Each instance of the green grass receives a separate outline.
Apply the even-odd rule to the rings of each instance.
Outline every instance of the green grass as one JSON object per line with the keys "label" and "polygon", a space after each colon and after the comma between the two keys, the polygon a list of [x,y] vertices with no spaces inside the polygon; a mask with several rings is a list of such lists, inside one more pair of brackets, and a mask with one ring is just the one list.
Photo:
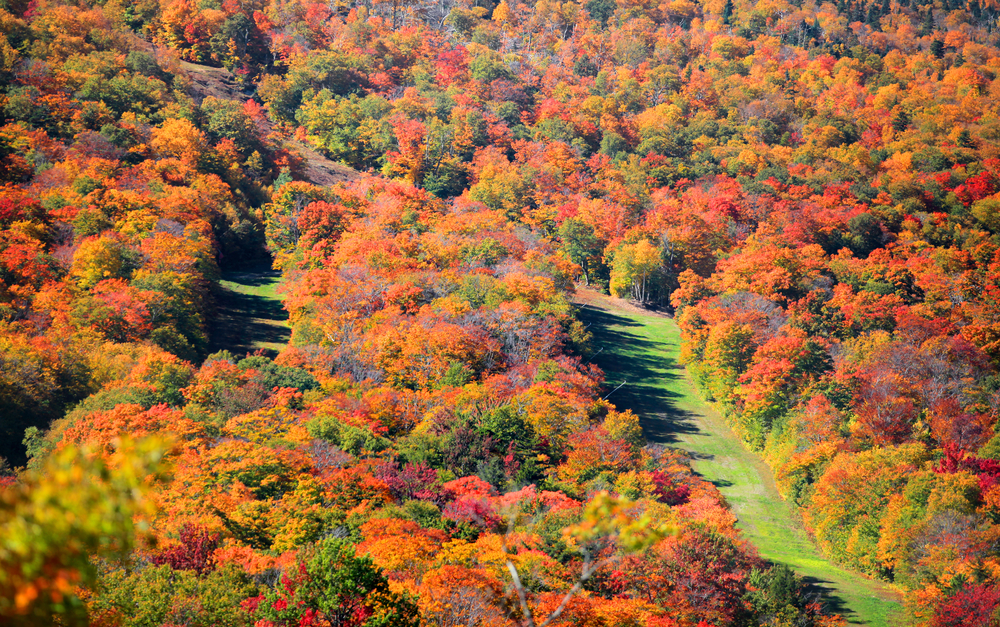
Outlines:
{"label": "green grass", "polygon": [[695,472],[718,487],[739,519],[738,525],[766,560],[791,566],[812,586],[825,592],[827,608],[846,617],[852,624],[882,626],[901,624],[902,609],[895,594],[884,585],[840,568],[822,556],[806,533],[796,508],[779,497],[769,467],[758,457],[746,449],[718,413],[700,398],[685,370],[678,362],[680,339],[676,323],[664,316],[628,312],[612,307],[611,301],[588,297],[588,304],[578,311],[579,317],[594,335],[595,361],[605,372],[608,391],[627,381],[608,398],[621,408],[630,408],[639,415],[648,440],[689,451]]}
{"label": "green grass", "polygon": [[278,292],[281,281],[280,273],[271,270],[223,273],[216,298],[219,310],[212,332],[212,351],[229,350],[239,356],[259,350],[273,358],[289,341],[290,331],[287,321],[287,315]]}

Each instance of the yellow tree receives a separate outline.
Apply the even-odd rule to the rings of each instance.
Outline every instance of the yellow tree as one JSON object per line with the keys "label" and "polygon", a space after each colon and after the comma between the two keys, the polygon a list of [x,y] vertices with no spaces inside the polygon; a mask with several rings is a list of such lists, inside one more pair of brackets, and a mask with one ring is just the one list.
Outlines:
{"label": "yellow tree", "polygon": [[[534,615],[529,604],[528,592],[522,580],[514,559],[516,555],[505,538],[502,546],[505,557],[505,565],[511,577],[519,602],[522,615],[522,624],[526,627],[545,627],[558,619],[587,582],[600,568],[621,554],[639,553],[676,531],[671,525],[665,523],[655,524],[650,513],[637,514],[636,504],[627,499],[601,491],[585,506],[580,523],[566,527],[563,531],[563,537],[567,545],[580,551],[584,557],[580,573],[574,584],[563,596],[559,604],[544,618]],[[599,557],[611,543],[618,545],[618,552],[608,557]]]}
{"label": "yellow tree", "polygon": [[647,240],[643,239],[633,244],[623,244],[615,252],[612,266],[610,287],[613,293],[620,297],[630,296],[641,303],[649,302],[653,296],[662,266],[662,262],[660,250]]}

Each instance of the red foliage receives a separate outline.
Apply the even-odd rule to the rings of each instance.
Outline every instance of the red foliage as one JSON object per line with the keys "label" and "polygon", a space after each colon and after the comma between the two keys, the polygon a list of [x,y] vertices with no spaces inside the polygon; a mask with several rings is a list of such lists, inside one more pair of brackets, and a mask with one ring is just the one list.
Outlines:
{"label": "red foliage", "polygon": [[979,476],[980,491],[984,493],[990,487],[1000,482],[1000,460],[980,458],[967,454],[954,445],[948,444],[944,450],[945,455],[934,468],[934,472],[941,474],[949,474],[964,471],[970,472]]}
{"label": "red foliage", "polygon": [[407,463],[401,470],[396,462],[382,464],[374,469],[373,473],[376,478],[384,482],[397,500],[401,502],[413,499],[436,501],[442,499],[442,492],[438,489],[432,489],[438,478],[437,471],[422,462],[416,464]]}
{"label": "red foliage", "polygon": [[967,206],[978,200],[985,198],[996,192],[996,178],[989,172],[984,172],[968,178],[965,183],[955,188],[954,192],[957,197]]}
{"label": "red foliage", "polygon": [[684,504],[688,502],[691,492],[690,488],[686,485],[678,484],[673,477],[666,473],[661,471],[653,471],[651,474],[657,496],[660,501],[672,506]]}
{"label": "red foliage", "polygon": [[476,496],[464,496],[447,504],[441,513],[444,518],[458,522],[469,523],[486,530],[494,530],[499,529],[502,521],[487,498]]}
{"label": "red foliage", "polygon": [[0,190],[0,225],[5,227],[15,221],[37,219],[44,215],[44,211],[37,200],[29,196],[20,190],[9,186],[2,186]]}
{"label": "red foliage", "polygon": [[956,594],[939,604],[935,609],[932,623],[932,627],[988,627],[993,624],[991,620],[994,611],[1000,604],[1000,587],[979,584],[977,585],[968,585]]}
{"label": "red foliage", "polygon": [[438,82],[444,87],[446,87],[464,76],[467,70],[467,60],[468,56],[464,46],[457,46],[454,49],[440,53],[435,61]]}
{"label": "red foliage", "polygon": [[194,570],[198,575],[203,575],[214,568],[213,552],[221,545],[221,534],[210,532],[203,527],[186,523],[179,532],[180,543],[151,557],[151,561],[157,565],[168,564],[176,570]]}

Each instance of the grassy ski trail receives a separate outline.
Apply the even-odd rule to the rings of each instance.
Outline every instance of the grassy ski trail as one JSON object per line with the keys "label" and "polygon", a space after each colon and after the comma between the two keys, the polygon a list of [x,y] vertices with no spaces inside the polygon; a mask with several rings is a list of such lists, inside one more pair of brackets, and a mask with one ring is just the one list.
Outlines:
{"label": "grassy ski trail", "polygon": [[828,609],[845,616],[852,624],[886,627],[902,624],[899,597],[884,585],[838,567],[823,556],[806,533],[796,508],[779,497],[771,471],[763,461],[745,448],[720,415],[702,400],[679,360],[680,332],[672,319],[632,307],[628,303],[586,290],[578,291],[579,317],[594,335],[594,349],[599,352],[593,361],[605,371],[608,391],[626,382],[608,398],[621,408],[630,408],[639,415],[648,440],[691,452],[695,472],[718,487],[739,519],[739,526],[765,559],[792,567],[812,586],[824,592]]}
{"label": "grassy ski trail", "polygon": [[226,349],[241,357],[247,353],[262,350],[273,359],[290,339],[290,329],[287,323],[287,314],[277,290],[281,282],[281,272],[268,269],[255,271],[225,272],[221,277],[217,299],[219,311],[212,330],[212,352]]}

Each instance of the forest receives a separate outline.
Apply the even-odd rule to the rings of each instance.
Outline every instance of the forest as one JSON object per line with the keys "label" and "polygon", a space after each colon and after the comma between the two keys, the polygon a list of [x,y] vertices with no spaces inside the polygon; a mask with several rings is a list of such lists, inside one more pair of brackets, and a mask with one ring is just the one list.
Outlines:
{"label": "forest", "polygon": [[[1000,9],[995,0],[335,0],[0,0],[0,624],[120,627],[225,626],[839,627],[847,624],[800,575],[758,556],[717,487],[693,471],[691,454],[647,439],[636,412],[617,406],[594,359],[599,349],[574,308],[576,290],[597,290],[673,317],[681,331],[683,365],[747,447],[761,456],[825,556],[891,587],[903,597],[899,623],[921,627],[996,627],[1000,620]],[[291,340],[279,351],[234,352],[219,342],[225,274],[265,266],[278,270]],[[341,181],[315,175],[322,163],[339,164]]]}

